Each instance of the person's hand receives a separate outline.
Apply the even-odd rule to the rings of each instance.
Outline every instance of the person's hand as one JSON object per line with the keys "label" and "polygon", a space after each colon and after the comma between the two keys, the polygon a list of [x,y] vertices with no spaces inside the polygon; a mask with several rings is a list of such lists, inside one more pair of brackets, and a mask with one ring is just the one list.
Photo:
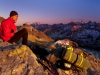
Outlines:
{"label": "person's hand", "polygon": [[12,28],[11,33],[14,33],[14,30]]}
{"label": "person's hand", "polygon": [[14,31],[12,28],[11,33],[16,33],[17,31],[18,30]]}

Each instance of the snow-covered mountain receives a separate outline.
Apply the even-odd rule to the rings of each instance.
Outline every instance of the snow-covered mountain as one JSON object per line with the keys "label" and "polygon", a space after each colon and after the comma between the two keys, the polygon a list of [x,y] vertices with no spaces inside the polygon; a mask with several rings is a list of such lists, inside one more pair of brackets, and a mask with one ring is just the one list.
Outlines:
{"label": "snow-covered mountain", "polygon": [[99,51],[100,47],[100,31],[96,29],[98,29],[98,26],[94,25],[90,25],[90,26],[87,24],[83,25],[79,25],[67,24],[64,25],[64,24],[59,25],[61,24],[57,25],[55,24],[53,25],[46,25],[48,26],[44,25],[37,25],[33,26],[40,30],[42,31],[49,36],[55,40],[64,39],[66,39],[67,38],[76,42],[81,46],[87,48],[91,48],[98,49]]}

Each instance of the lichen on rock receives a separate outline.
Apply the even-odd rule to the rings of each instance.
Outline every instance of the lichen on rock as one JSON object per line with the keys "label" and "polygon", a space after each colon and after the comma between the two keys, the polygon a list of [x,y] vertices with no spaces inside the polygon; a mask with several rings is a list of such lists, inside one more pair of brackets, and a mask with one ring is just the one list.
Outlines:
{"label": "lichen on rock", "polygon": [[[0,59],[0,75],[46,75],[46,73],[48,74],[47,70],[46,72],[45,72],[42,66],[37,62],[37,58],[34,53],[30,50],[30,48],[24,45],[11,44],[6,42],[2,42],[4,43],[0,43],[1,44],[3,45],[0,45],[0,56],[1,54]],[[9,45],[6,45],[7,44]]]}

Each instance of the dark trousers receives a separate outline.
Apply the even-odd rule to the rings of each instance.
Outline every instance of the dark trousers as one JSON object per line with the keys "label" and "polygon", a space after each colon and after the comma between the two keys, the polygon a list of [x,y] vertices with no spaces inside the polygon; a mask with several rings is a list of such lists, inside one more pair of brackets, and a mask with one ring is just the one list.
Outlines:
{"label": "dark trousers", "polygon": [[11,43],[15,42],[16,44],[22,37],[22,44],[27,45],[28,33],[26,29],[24,28],[20,30],[16,33],[14,35],[8,42]]}

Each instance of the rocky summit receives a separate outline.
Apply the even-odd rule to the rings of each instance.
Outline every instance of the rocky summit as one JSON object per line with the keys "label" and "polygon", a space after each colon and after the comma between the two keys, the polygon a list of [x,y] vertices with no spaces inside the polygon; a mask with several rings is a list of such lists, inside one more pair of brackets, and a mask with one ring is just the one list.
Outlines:
{"label": "rocky summit", "polygon": [[45,74],[49,72],[45,72],[40,64],[36,61],[36,57],[34,53],[33,55],[33,52],[29,49],[30,48],[24,45],[20,45],[20,46],[16,44],[11,44],[4,42],[5,43],[0,43],[0,56],[1,54],[0,59],[0,75],[47,75]]}
{"label": "rocky summit", "polygon": [[[42,41],[42,44],[39,40],[41,40],[36,36],[33,36],[36,37],[34,38],[33,37],[32,33],[31,35],[30,33],[29,36],[31,36],[32,35],[32,37],[30,37],[31,38],[32,38],[31,40],[28,39],[28,46],[23,45],[20,43],[12,43],[12,44],[7,42],[3,42],[0,38],[0,75],[100,75],[100,59],[96,57],[92,54],[88,53],[84,51],[80,48],[77,47],[75,50],[76,53],[80,53],[82,52],[84,54],[85,58],[89,60],[90,64],[89,68],[86,70],[78,70],[77,67],[74,66],[73,68],[65,70],[56,66],[56,64],[54,65],[55,67],[55,71],[56,69],[57,74],[53,74],[46,66],[42,65],[45,64],[44,60],[40,60],[44,63],[41,63],[38,61],[39,57],[32,51],[35,49],[31,50],[32,48],[33,46],[34,48],[34,43],[36,43],[39,45],[42,45],[43,43]],[[65,40],[67,44],[69,43],[70,45],[75,44],[77,46],[78,46],[77,43],[74,42],[67,39],[68,40]],[[46,40],[44,41],[46,42],[50,42],[52,41],[51,38],[44,34],[48,39],[45,39],[45,37],[41,37]],[[36,38],[38,41],[31,41]],[[58,44],[59,44],[59,43],[60,42],[55,42]],[[65,43],[61,44],[59,45],[63,45]],[[39,34],[34,33],[37,35]],[[62,40],[59,41],[61,42]],[[43,46],[46,47],[48,46]],[[38,43],[36,42],[40,42]],[[46,44],[48,43],[44,43]],[[38,33],[38,30],[37,31]],[[41,33],[42,35],[42,32]],[[64,43],[64,40],[63,41]]]}
{"label": "rocky summit", "polygon": [[22,29],[24,28],[27,29],[29,35],[28,40],[32,41],[33,42],[39,41],[40,39],[40,41],[53,42],[54,40],[45,34],[41,31],[37,29],[36,28],[31,26],[27,24],[25,24],[19,28]]}
{"label": "rocky summit", "polygon": [[[38,57],[34,54],[30,48],[24,45],[21,45],[13,43],[13,44],[7,42],[3,42],[1,39],[0,44],[0,75],[52,75],[52,73],[44,66],[37,61]],[[78,67],[71,68],[73,69],[65,70],[61,69],[56,67],[56,69],[59,75],[99,75],[100,73],[100,59],[95,57],[94,55],[88,53],[83,51],[84,50],[78,49],[74,50],[78,53],[83,52],[86,56],[86,57],[90,62],[90,66],[88,70],[87,71],[83,70],[80,71],[76,69]]]}

